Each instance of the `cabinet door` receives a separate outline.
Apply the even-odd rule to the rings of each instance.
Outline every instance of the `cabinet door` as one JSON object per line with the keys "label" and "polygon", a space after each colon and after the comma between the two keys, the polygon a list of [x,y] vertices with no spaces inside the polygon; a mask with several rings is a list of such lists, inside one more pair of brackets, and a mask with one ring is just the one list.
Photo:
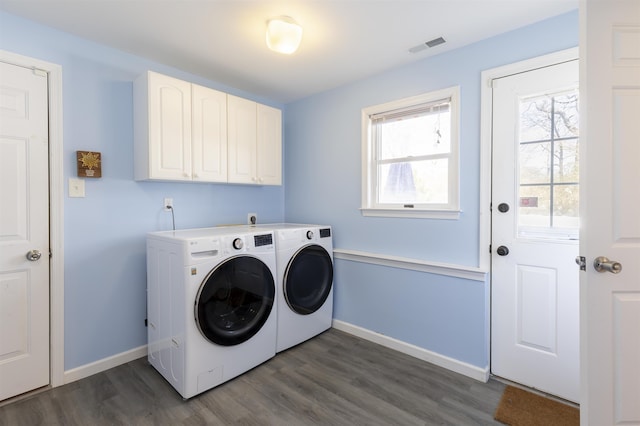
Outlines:
{"label": "cabinet door", "polygon": [[149,179],[184,180],[191,180],[191,83],[155,73],[150,72],[148,84],[149,94],[148,106],[149,134]]}
{"label": "cabinet door", "polygon": [[282,181],[282,117],[281,110],[264,105],[258,104],[257,107],[257,176],[259,184],[270,185],[281,185]]}
{"label": "cabinet door", "polygon": [[222,92],[196,85],[192,85],[192,112],[193,116],[192,141],[192,158],[193,180],[207,182],[227,182],[227,95]]}
{"label": "cabinet door", "polygon": [[256,103],[236,96],[228,95],[227,99],[228,111],[228,182],[235,183],[248,183],[253,184],[257,183],[256,166],[257,153],[256,144]]}

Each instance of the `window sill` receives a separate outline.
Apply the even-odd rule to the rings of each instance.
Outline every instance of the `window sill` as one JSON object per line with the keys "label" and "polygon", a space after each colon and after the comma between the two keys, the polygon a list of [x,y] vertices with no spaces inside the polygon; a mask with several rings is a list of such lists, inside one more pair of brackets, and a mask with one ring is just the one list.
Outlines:
{"label": "window sill", "polygon": [[426,210],[404,209],[389,209],[367,208],[361,208],[361,214],[366,217],[384,217],[407,218],[441,219],[442,220],[458,220],[460,216],[461,211],[457,210]]}

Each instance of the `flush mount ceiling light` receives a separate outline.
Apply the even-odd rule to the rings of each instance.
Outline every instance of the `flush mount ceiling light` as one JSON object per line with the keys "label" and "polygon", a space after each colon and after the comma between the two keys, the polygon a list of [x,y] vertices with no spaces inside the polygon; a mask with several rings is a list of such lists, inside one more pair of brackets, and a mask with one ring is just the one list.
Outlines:
{"label": "flush mount ceiling light", "polygon": [[274,51],[285,54],[292,54],[297,50],[300,44],[302,36],[302,28],[293,18],[286,16],[279,16],[279,17],[271,19],[267,22],[266,43],[269,48]]}

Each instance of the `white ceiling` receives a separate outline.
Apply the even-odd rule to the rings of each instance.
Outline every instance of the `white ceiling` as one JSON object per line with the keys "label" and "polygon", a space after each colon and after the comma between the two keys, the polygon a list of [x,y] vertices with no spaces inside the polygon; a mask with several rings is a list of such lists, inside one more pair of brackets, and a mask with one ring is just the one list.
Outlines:
{"label": "white ceiling", "polygon": [[[299,99],[405,64],[551,17],[577,8],[579,0],[140,0],[0,0],[0,9],[88,39],[162,63],[253,94],[284,103]],[[302,45],[296,54],[288,56],[269,51],[265,44],[266,20],[279,15],[290,15],[304,27]],[[416,53],[408,53],[410,48],[440,36],[447,40],[445,44]]]}

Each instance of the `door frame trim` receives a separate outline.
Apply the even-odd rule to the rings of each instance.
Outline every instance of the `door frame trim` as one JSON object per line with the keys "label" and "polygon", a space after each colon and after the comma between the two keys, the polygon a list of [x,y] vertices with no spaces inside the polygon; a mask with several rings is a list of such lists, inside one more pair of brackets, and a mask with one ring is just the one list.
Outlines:
{"label": "door frame trim", "polygon": [[50,259],[50,351],[49,355],[50,367],[50,387],[56,387],[64,384],[64,190],[63,167],[63,132],[62,69],[60,65],[2,50],[0,50],[0,61],[11,64],[29,68],[35,68],[46,72],[48,76],[48,107],[49,129],[49,215],[50,227],[49,244],[52,255]]}

